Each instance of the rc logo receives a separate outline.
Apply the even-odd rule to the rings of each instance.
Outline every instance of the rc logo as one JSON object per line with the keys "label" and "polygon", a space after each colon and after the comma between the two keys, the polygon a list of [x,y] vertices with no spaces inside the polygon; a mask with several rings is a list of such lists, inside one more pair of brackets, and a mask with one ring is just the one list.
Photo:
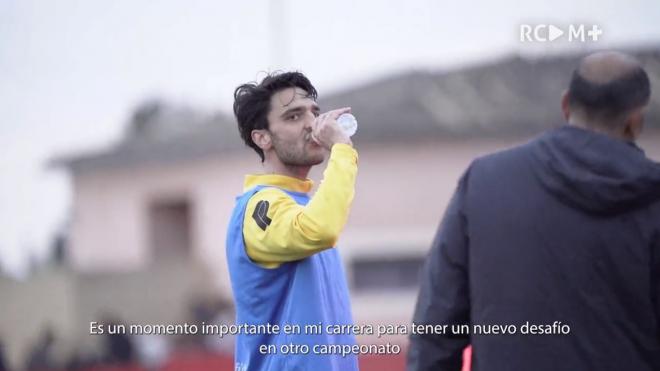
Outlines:
{"label": "rc logo", "polygon": [[603,35],[603,30],[597,25],[592,25],[588,28],[583,24],[571,24],[563,28],[552,24],[522,24],[520,27],[520,41],[525,43],[534,42],[552,42],[559,39],[564,39],[569,42],[584,42],[591,41],[596,42]]}

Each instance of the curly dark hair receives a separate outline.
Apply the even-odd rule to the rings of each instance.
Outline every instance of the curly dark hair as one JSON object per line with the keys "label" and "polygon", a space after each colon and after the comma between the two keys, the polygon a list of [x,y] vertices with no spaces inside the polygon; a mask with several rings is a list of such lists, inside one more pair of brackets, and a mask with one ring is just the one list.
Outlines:
{"label": "curly dark hair", "polygon": [[252,130],[269,129],[269,124],[267,118],[271,108],[270,103],[271,98],[275,93],[288,88],[297,87],[302,89],[307,92],[309,97],[316,101],[317,97],[317,91],[306,76],[299,72],[274,72],[266,76],[260,83],[252,82],[240,85],[235,89],[234,98],[233,110],[237,121],[240,134],[245,144],[254,149],[259,155],[263,163],[264,160],[264,153],[253,141],[251,136]]}

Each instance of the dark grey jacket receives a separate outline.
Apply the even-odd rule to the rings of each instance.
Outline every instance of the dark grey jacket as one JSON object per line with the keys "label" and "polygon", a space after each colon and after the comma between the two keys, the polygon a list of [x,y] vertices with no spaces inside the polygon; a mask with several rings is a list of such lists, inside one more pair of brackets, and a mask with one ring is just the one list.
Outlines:
{"label": "dark grey jacket", "polygon": [[[590,131],[564,125],[524,145],[475,160],[461,179],[440,226],[422,275],[422,283],[414,318],[416,324],[514,325],[517,331],[514,335],[459,335],[411,336],[408,370],[460,370],[462,349],[469,344],[473,345],[473,370],[559,371],[616,370],[660,370],[660,164],[648,160],[642,151],[632,144]],[[524,324],[551,325],[557,321],[570,327],[569,334],[520,334]]]}

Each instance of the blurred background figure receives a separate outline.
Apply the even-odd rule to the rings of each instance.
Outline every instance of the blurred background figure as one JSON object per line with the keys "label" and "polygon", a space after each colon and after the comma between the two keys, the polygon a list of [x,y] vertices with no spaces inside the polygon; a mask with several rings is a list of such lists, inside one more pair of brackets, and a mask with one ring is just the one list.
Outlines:
{"label": "blurred background figure", "polygon": [[136,335],[131,337],[135,349],[136,359],[139,365],[150,371],[160,370],[166,363],[170,354],[170,343],[167,336],[150,334],[151,335]]}
{"label": "blurred background figure", "polygon": [[53,330],[50,326],[46,326],[42,331],[37,341],[35,342],[30,351],[27,359],[25,368],[29,371],[44,371],[57,369],[53,353],[56,337]]}
{"label": "blurred background figure", "polygon": [[9,371],[9,370],[6,359],[5,352],[5,346],[2,340],[2,338],[0,338],[0,371]]}
{"label": "blurred background figure", "polygon": [[[207,324],[215,325],[219,326],[224,325],[230,325],[235,323],[235,311],[232,301],[224,297],[220,297],[213,301],[212,304],[213,311],[210,320],[206,321]],[[204,337],[204,346],[210,351],[219,354],[233,357],[234,349],[234,335],[226,335],[221,338],[216,334],[209,334]]]}
{"label": "blurred background figure", "polygon": [[125,364],[133,362],[135,356],[134,345],[127,331],[120,330],[122,323],[112,315],[105,315],[102,321],[106,332],[104,335],[104,349],[102,359],[109,364]]}
{"label": "blurred background figure", "polygon": [[68,371],[79,371],[88,369],[100,363],[98,359],[90,354],[85,352],[82,348],[82,344],[79,343],[71,352],[66,360],[64,368]]}

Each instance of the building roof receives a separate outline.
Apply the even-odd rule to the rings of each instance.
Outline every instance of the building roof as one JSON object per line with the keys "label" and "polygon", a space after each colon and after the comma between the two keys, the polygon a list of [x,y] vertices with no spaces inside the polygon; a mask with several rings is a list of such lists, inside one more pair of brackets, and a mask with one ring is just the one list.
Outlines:
{"label": "building roof", "polygon": [[[489,63],[446,72],[414,72],[392,77],[322,99],[320,105],[330,107],[351,106],[360,124],[355,140],[359,142],[416,139],[432,136],[484,137],[533,134],[564,123],[560,108],[560,97],[568,85],[572,72],[577,66],[583,54],[536,59],[527,59],[515,56]],[[643,63],[650,77],[652,86],[660,87],[660,47],[634,53]],[[646,120],[649,127],[660,128],[660,93],[651,96],[650,109]]]}
{"label": "building roof", "polygon": [[[400,74],[332,94],[319,100],[323,108],[350,106],[360,124],[354,139],[357,143],[378,143],[415,141],[421,138],[450,137],[483,137],[521,135],[530,135],[561,124],[560,95],[568,85],[571,74],[584,53],[535,59],[513,56],[496,61],[449,71],[416,71]],[[66,166],[75,172],[88,170],[188,160],[235,151],[244,147],[233,119],[229,114],[201,112],[187,107],[174,107],[161,102],[152,101],[142,104],[137,108],[122,140],[111,148],[97,152],[56,159],[56,163]],[[651,79],[652,88],[660,86],[660,47],[633,52],[643,63]],[[647,122],[648,127],[660,128],[660,94],[654,94],[651,99]]]}

